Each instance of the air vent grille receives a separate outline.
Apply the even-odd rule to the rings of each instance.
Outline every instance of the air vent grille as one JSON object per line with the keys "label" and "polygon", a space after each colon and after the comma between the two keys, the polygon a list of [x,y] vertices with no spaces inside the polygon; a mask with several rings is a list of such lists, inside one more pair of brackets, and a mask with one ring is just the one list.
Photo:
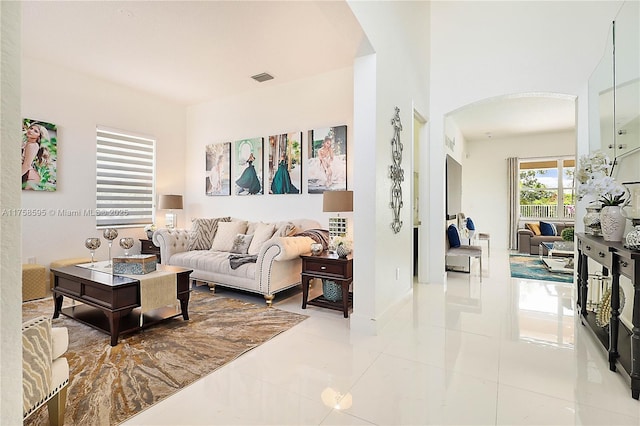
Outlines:
{"label": "air vent grille", "polygon": [[253,79],[259,82],[262,82],[270,80],[274,78],[274,77],[267,73],[261,73],[250,77]]}

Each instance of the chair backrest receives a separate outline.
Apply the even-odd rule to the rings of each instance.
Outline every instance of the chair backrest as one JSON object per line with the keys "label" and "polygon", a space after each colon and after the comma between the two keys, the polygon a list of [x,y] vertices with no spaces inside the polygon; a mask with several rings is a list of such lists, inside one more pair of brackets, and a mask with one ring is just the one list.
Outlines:
{"label": "chair backrest", "polygon": [[43,401],[47,400],[51,390],[52,380],[52,350],[51,327],[51,320],[47,317],[43,316],[24,323],[22,327],[23,362],[23,416],[26,417],[41,405]]}

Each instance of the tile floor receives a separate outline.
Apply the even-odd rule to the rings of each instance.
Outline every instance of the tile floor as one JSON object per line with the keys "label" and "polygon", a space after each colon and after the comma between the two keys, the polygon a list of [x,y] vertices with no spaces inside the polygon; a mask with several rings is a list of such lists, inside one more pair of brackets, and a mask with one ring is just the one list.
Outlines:
{"label": "tile floor", "polygon": [[[490,259],[485,260],[484,283],[479,283],[477,269],[470,274],[449,273],[447,285],[415,284],[412,299],[406,303],[378,336],[361,336],[350,334],[349,323],[340,312],[314,307],[300,310],[301,295],[299,289],[277,299],[276,308],[309,314],[309,319],[129,420],[125,425],[425,425],[433,424],[522,425],[640,425],[640,402],[631,398],[628,382],[622,374],[609,372],[604,351],[573,316],[574,293],[572,284],[510,279],[507,251],[494,250]],[[262,303],[260,298],[243,294],[244,299]],[[221,291],[222,295],[237,297],[237,293]]]}

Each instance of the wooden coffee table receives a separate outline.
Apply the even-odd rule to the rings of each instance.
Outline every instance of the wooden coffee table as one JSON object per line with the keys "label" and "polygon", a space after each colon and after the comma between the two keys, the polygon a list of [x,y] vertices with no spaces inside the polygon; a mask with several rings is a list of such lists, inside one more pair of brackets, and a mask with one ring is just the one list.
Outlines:
{"label": "wooden coffee table", "polygon": [[[141,315],[143,315],[143,327],[149,326],[165,319],[172,318],[181,315],[176,310],[168,307],[141,314],[140,307],[140,281],[132,278],[115,275],[109,273],[76,266],[70,266],[50,269],[54,276],[53,296],[55,305],[53,318],[58,318],[60,313],[86,324],[111,336],[111,346],[117,345],[119,335],[141,330]],[[189,276],[192,270],[172,266],[158,265],[157,270],[177,273],[177,298],[180,302],[183,319],[188,320],[188,303],[190,295]],[[83,303],[82,304],[61,308],[64,296]]]}

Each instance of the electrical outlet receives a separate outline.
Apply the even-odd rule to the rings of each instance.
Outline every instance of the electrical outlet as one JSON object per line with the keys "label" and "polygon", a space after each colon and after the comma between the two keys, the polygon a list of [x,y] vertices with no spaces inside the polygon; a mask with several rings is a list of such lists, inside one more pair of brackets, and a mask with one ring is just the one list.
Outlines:
{"label": "electrical outlet", "polygon": [[400,268],[396,268],[396,280],[399,280],[400,274]]}

